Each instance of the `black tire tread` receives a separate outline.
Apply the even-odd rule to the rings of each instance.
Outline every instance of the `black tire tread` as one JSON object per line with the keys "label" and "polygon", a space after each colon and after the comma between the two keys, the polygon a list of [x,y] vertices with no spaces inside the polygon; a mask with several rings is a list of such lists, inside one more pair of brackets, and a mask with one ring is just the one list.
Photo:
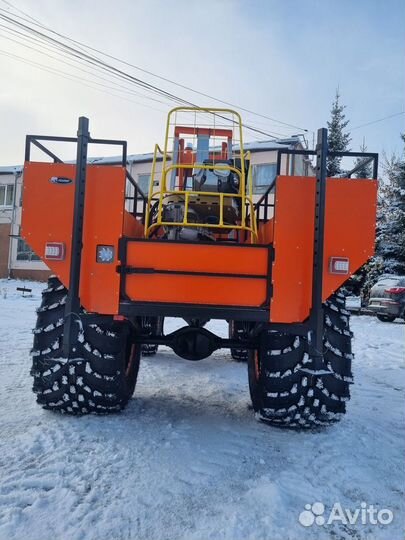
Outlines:
{"label": "black tire tread", "polygon": [[351,346],[352,334],[349,328],[349,313],[344,307],[344,297],[337,292],[324,305],[325,326],[324,343],[324,370],[329,374],[311,373],[312,361],[309,352],[309,345],[306,337],[275,333],[270,338],[271,347],[260,361],[260,369],[259,380],[252,380],[254,367],[254,352],[249,359],[249,380],[254,408],[259,419],[274,425],[298,428],[310,428],[322,425],[326,425],[339,421],[346,411],[346,403],[350,397],[349,387],[353,380],[351,370],[352,353]]}
{"label": "black tire tread", "polygon": [[128,342],[129,324],[106,319],[100,324],[88,324],[84,327],[78,320],[78,331],[75,346],[77,358],[66,360],[62,355],[64,308],[67,291],[55,276],[50,276],[47,288],[43,291],[41,305],[37,312],[37,323],[34,331],[34,344],[31,352],[32,362],[33,390],[37,397],[37,401],[43,408],[70,414],[105,413],[117,412],[124,408],[133,393],[139,368],[140,350],[135,352],[132,369],[129,376],[125,375]]}

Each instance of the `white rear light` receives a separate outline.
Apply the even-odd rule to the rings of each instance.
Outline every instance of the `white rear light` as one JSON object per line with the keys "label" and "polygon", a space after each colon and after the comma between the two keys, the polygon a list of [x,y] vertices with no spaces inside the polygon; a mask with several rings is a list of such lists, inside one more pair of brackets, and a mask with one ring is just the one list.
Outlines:
{"label": "white rear light", "polygon": [[114,261],[114,246],[108,245],[97,245],[96,258],[97,263],[107,264],[115,262]]}
{"label": "white rear light", "polygon": [[333,274],[340,274],[345,275],[349,274],[349,270],[350,262],[348,258],[338,257],[331,257],[329,261],[329,272]]}
{"label": "white rear light", "polygon": [[61,261],[65,259],[65,245],[64,243],[54,242],[48,242],[45,246],[45,259],[48,260],[56,260]]}

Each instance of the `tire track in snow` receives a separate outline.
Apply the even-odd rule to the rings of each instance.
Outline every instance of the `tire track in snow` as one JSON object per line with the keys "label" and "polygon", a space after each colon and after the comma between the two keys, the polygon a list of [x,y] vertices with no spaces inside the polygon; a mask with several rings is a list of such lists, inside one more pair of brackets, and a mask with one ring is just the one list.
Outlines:
{"label": "tire track in snow", "polygon": [[[296,433],[280,430],[256,423],[249,405],[246,366],[232,363],[227,352],[219,351],[210,359],[194,364],[178,359],[168,350],[142,362],[139,383],[133,399],[124,413],[113,417],[68,418],[55,416],[36,407],[30,388],[26,355],[31,343],[30,329],[34,306],[17,298],[14,312],[20,314],[16,322],[0,315],[0,347],[7,348],[12,333],[18,331],[14,354],[0,355],[2,373],[0,403],[2,407],[0,449],[0,540],[117,540],[228,539],[265,538],[295,540],[302,537],[303,530],[296,520],[304,504],[320,498],[327,504],[339,500],[353,509],[362,497],[394,508],[400,522],[404,512],[400,505],[403,482],[403,393],[389,389],[393,379],[385,367],[391,368],[396,378],[404,379],[401,353],[404,328],[388,327],[367,318],[355,318],[356,343],[355,380],[348,416],[339,426],[315,433]],[[362,530],[332,530],[336,538],[362,536]],[[398,537],[398,528],[386,529],[385,539]],[[384,539],[379,529],[373,539]],[[377,349],[369,348],[383,342],[387,344]]]}

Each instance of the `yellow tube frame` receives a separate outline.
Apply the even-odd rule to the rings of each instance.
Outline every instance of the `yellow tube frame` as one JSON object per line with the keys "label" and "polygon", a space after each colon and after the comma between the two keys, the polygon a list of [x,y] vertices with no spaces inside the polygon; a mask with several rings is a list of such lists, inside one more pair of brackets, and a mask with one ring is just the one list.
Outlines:
{"label": "yellow tube frame", "polygon": [[[159,145],[155,145],[149,189],[148,202],[146,210],[144,234],[147,239],[153,230],[163,226],[205,228],[223,230],[243,230],[250,233],[250,239],[252,243],[257,242],[257,225],[252,196],[253,196],[252,174],[250,166],[247,181],[248,195],[246,195],[245,160],[245,155],[243,151],[242,124],[241,116],[236,112],[230,109],[185,107],[177,107],[169,111],[166,126],[164,151],[160,149]],[[184,190],[167,190],[167,174],[175,169],[189,169],[191,164],[182,164],[178,163],[167,166],[167,161],[169,156],[168,145],[170,125],[172,116],[178,112],[186,112],[188,111],[212,113],[220,117],[221,113],[234,115],[238,121],[240,144],[240,150],[241,170],[228,165],[215,164],[215,169],[232,171],[239,176],[239,194]],[[199,196],[211,197],[219,199],[220,214],[219,224],[193,223],[188,221],[188,211],[190,198]],[[164,199],[171,195],[184,195],[184,220],[180,222],[172,222],[163,221],[162,216]],[[239,225],[225,224],[223,220],[225,196],[241,200],[242,217]],[[154,183],[158,153],[163,156],[162,165],[162,174],[158,191],[154,191]],[[158,213],[156,222],[149,224],[150,211],[151,205],[158,198]],[[199,169],[212,169],[213,165],[198,164]],[[247,220],[246,210],[249,207],[249,220]],[[250,152],[246,155],[250,159]]]}

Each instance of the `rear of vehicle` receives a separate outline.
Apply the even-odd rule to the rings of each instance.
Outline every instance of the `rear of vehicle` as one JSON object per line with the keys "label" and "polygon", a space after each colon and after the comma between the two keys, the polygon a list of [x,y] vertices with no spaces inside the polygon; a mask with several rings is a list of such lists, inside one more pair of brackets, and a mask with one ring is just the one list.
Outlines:
{"label": "rear of vehicle", "polygon": [[[28,136],[24,180],[22,235],[54,272],[39,309],[34,341],[32,374],[38,402],[46,408],[72,414],[105,413],[123,409],[134,392],[141,352],[154,355],[159,345],[168,345],[179,357],[196,361],[209,357],[216,349],[229,348],[237,359],[248,359],[249,386],[254,410],[260,419],[273,425],[303,428],[329,424],[342,418],[350,395],[352,351],[348,312],[339,288],[374,252],[377,155],[328,152],[326,128],[319,130],[316,150],[283,150],[286,156],[279,155],[276,178],[259,201],[254,201],[249,154],[243,148],[241,116],[227,109],[200,109],[179,107],[169,113],[163,150],[156,145],[149,194],[143,194],[126,169],[126,142],[91,139],[87,119],[80,119],[77,139]],[[374,162],[373,179],[326,178],[327,157],[360,156]],[[67,164],[48,151],[54,163],[31,162],[29,148],[44,140],[77,141],[77,165]],[[122,162],[115,166],[87,164],[87,144],[115,144],[122,148]],[[281,163],[299,154],[316,159],[316,176],[281,175]],[[209,319],[220,319],[229,323],[229,339],[215,335],[204,327]],[[164,317],[183,318],[185,326],[167,335],[164,330]]]}
{"label": "rear of vehicle", "polygon": [[368,309],[372,311],[381,321],[388,322],[392,322],[397,318],[405,318],[405,276],[385,275],[371,288]]}

